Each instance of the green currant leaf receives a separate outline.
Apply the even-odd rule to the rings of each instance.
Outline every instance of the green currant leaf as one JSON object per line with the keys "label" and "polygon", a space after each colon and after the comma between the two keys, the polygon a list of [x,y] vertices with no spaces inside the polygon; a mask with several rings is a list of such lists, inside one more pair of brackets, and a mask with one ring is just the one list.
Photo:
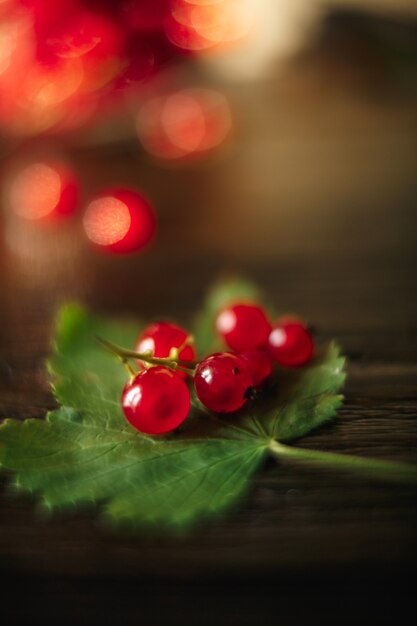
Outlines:
{"label": "green currant leaf", "polygon": [[0,460],[4,466],[16,472],[15,486],[20,489],[40,494],[42,507],[53,510],[94,503],[103,503],[103,517],[116,523],[127,522],[134,526],[145,523],[165,527],[179,527],[187,525],[203,514],[218,512],[231,503],[232,495],[245,489],[263,454],[263,447],[258,443],[216,439],[190,441],[173,439],[158,443],[142,437],[131,428],[129,432],[102,428],[70,409],[63,408],[49,414],[46,420],[28,420],[22,423],[8,419],[1,428]]}
{"label": "green currant leaf", "polygon": [[262,427],[272,439],[284,442],[290,442],[303,436],[334,418],[343,401],[343,396],[337,393],[343,386],[345,379],[345,359],[340,354],[340,349],[335,343],[331,343],[321,355],[317,356],[311,365],[297,372],[282,372],[271,389],[265,391],[264,398],[252,405],[252,410],[262,417]]}
{"label": "green currant leaf", "polygon": [[[138,324],[126,321],[113,322],[93,316],[77,305],[68,305],[59,312],[54,354],[49,363],[53,389],[61,408],[48,414],[47,420],[7,421],[0,427],[0,465],[15,472],[15,488],[37,494],[42,507],[52,511],[94,504],[101,506],[101,516],[115,524],[147,525],[152,527],[178,529],[186,527],[203,517],[220,513],[232,505],[247,490],[251,477],[271,450],[271,443],[290,441],[333,418],[342,399],[338,392],[343,383],[343,359],[333,343],[309,368],[289,374],[281,373],[264,394],[237,415],[226,417],[212,416],[195,403],[192,414],[179,431],[164,437],[152,437],[139,433],[124,420],[120,405],[120,393],[126,381],[126,372],[119,362],[96,343],[95,336],[100,335],[120,345],[132,346],[138,332]],[[217,309],[233,299],[258,297],[255,288],[239,282],[231,288],[225,285],[211,294],[202,326],[212,328]],[[210,332],[204,331],[208,343]]]}
{"label": "green currant leaf", "polygon": [[100,428],[114,426],[120,428],[122,413],[120,403],[120,391],[126,381],[126,372],[115,359],[109,358],[97,344],[96,336],[110,337],[116,342],[128,346],[133,344],[139,332],[139,324],[130,320],[120,320],[116,322],[99,318],[87,313],[83,308],[76,304],[68,304],[61,309],[57,317],[54,353],[48,364],[49,371],[52,376],[52,389],[59,403],[77,409],[92,422],[96,422]]}

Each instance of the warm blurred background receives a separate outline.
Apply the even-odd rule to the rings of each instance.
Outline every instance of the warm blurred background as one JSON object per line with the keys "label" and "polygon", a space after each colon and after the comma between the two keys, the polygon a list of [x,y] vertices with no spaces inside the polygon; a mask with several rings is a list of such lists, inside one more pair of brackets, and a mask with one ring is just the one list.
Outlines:
{"label": "warm blurred background", "polygon": [[[281,309],[302,315],[318,328],[320,341],[336,335],[351,359],[344,420],[306,442],[328,449],[410,460],[416,447],[416,356],[417,108],[417,0],[64,0],[0,0],[0,417],[42,417],[53,404],[44,369],[54,312],[61,301],[75,297],[100,310],[187,319],[199,304],[208,283],[223,272],[240,272],[258,280]],[[170,601],[190,617],[188,586],[209,571],[263,577],[266,571],[287,577],[307,575],[320,586],[322,572],[370,571],[363,588],[386,576],[406,582],[405,565],[417,563],[414,508],[408,493],[344,482],[322,474],[294,476],[271,468],[257,482],[246,511],[177,549],[158,542],[151,547],[100,535],[90,519],[35,525],[27,504],[6,503],[0,515],[0,549],[7,577],[33,589],[55,596],[56,622],[61,624],[60,597],[77,612],[81,577],[88,571],[92,597],[103,598],[102,577],[108,577],[108,598],[116,586],[124,600],[109,615],[116,617],[135,607],[137,571],[160,577],[168,562],[182,577]],[[236,584],[231,593],[241,608],[239,624],[273,623],[273,596],[253,598]],[[210,624],[210,610],[228,602],[219,586],[198,623]],[[328,615],[335,615],[341,592],[354,588],[355,572],[348,586],[339,585]],[[290,590],[280,605],[295,610]],[[387,599],[375,582],[374,599]],[[309,604],[294,600],[300,614]],[[329,610],[325,596],[315,605]],[[203,583],[195,598],[206,598]],[[150,583],[150,598],[160,593]]]}
{"label": "warm blurred background", "polygon": [[[267,285],[285,280],[288,264],[296,268],[296,291],[283,306],[299,310],[321,325],[328,324],[337,332],[358,289],[347,292],[343,272],[353,265],[375,283],[375,275],[389,273],[399,260],[409,267],[415,241],[417,114],[417,2],[404,0],[80,0],[0,0],[0,128],[2,281],[10,281],[19,294],[13,302],[41,293],[48,320],[58,301],[73,296],[91,300],[95,305],[154,313],[171,306],[183,313],[213,277],[227,270],[262,274]],[[313,267],[320,281],[340,275],[337,285],[346,291],[334,298],[339,313],[326,318],[326,311],[312,305],[309,292]],[[146,205],[155,214],[156,230],[113,194],[125,188],[138,192],[138,206]],[[132,273],[141,285],[139,294],[131,291],[128,278]],[[367,320],[362,298],[362,318],[367,326],[382,324],[380,318]]]}
{"label": "warm blurred background", "polygon": [[[193,249],[230,259],[305,254],[331,254],[333,250],[382,251],[400,238],[405,250],[413,244],[412,231],[401,226],[413,209],[416,188],[417,6],[414,1],[386,0],[236,0],[69,0],[63,5],[52,0],[1,0],[0,5],[0,143],[3,198],[2,236],[9,251],[29,263],[31,273],[38,262],[56,264],[68,253],[74,261],[87,253],[89,233],[83,232],[82,217],[91,199],[108,187],[131,187],[146,197],[156,211],[159,235],[145,254],[188,255]],[[117,211],[97,219],[96,228],[117,230]],[[76,189],[63,208],[61,196],[70,178]],[[124,236],[123,228],[102,241]],[[391,228],[380,228],[388,220]]]}

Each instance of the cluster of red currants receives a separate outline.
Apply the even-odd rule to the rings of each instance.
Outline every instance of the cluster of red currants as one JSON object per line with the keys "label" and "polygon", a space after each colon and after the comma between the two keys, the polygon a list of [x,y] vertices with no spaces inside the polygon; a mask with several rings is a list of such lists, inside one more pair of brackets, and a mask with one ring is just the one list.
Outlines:
{"label": "cluster of red currants", "polygon": [[271,324],[262,308],[255,304],[242,303],[227,307],[218,313],[216,320],[216,329],[231,351],[218,352],[205,357],[199,362],[195,362],[196,354],[191,336],[183,328],[168,322],[157,322],[147,328],[137,342],[135,355],[142,357],[138,362],[140,370],[125,387],[122,394],[122,407],[127,420],[140,431],[149,434],[162,434],[174,430],[185,420],[190,410],[191,398],[188,383],[189,377],[193,377],[196,396],[207,409],[215,413],[229,414],[239,410],[252,395],[253,389],[258,388],[271,376],[274,362],[284,367],[297,368],[306,365],[312,358],[314,347],[312,336],[304,324],[293,318],[281,318]]}

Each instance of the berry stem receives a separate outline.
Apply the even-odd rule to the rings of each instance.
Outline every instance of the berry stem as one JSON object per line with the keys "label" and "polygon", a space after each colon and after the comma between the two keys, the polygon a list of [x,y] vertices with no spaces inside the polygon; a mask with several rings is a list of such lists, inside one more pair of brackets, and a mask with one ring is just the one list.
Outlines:
{"label": "berry stem", "polygon": [[287,458],[309,464],[317,464],[351,472],[356,472],[367,475],[372,478],[394,482],[417,484],[417,465],[405,463],[366,458],[345,454],[341,454],[308,449],[289,446],[275,440],[271,440],[268,447],[271,455],[279,459],[283,459]]}
{"label": "berry stem", "polygon": [[120,357],[120,359],[122,363],[126,369],[132,382],[136,375],[136,373],[131,366],[128,361],[125,357]]}
{"label": "berry stem", "polygon": [[152,365],[161,365],[166,367],[175,371],[177,370],[182,371],[193,377],[195,372],[195,367],[190,368],[189,365],[195,366],[195,364],[189,362],[171,358],[169,357],[155,357],[146,352],[142,353],[136,352],[119,346],[107,340],[97,336],[96,339],[98,343],[113,354],[121,358],[124,363],[129,359],[140,360]]}

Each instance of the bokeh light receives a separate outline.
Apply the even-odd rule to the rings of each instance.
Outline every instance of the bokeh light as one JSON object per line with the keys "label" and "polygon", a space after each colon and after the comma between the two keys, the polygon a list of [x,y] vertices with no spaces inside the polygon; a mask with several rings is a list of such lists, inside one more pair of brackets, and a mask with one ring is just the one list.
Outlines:
{"label": "bokeh light", "polygon": [[216,148],[222,144],[231,131],[232,121],[230,108],[227,100],[224,95],[215,90],[207,89],[189,88],[174,91],[150,98],[140,109],[137,119],[137,128],[139,136],[145,147],[152,155],[164,159],[172,159],[195,158]]}
{"label": "bokeh light", "polygon": [[8,190],[7,199],[9,207],[16,215],[27,220],[43,221],[47,218],[56,218],[71,215],[76,208],[79,192],[78,184],[72,171],[63,163],[43,161],[32,162],[16,170],[12,176]]}
{"label": "bokeh light", "polygon": [[121,241],[127,234],[131,225],[131,218],[129,209],[125,203],[112,196],[107,196],[90,202],[83,219],[83,223],[85,231],[88,237],[92,242],[101,246],[110,246]]}
{"label": "bokeh light", "polygon": [[224,44],[240,40],[250,32],[251,25],[254,17],[252,9],[245,0],[226,0],[219,5],[213,5],[202,7],[195,7],[192,17],[192,25],[200,35],[217,44]]}
{"label": "bokeh light", "polygon": [[140,251],[152,240],[155,234],[156,224],[154,213],[148,201],[138,193],[127,189],[115,189],[103,192],[89,203],[83,217],[83,224],[84,230],[90,242],[103,251],[118,254],[126,254]]}
{"label": "bokeh light", "polygon": [[187,153],[192,153],[198,150],[204,138],[206,131],[206,122],[203,108],[194,93],[183,90],[172,95],[167,98],[162,109],[161,122],[164,131],[169,141],[175,146]]}
{"label": "bokeh light", "polygon": [[166,32],[169,39],[177,46],[186,50],[200,51],[216,49],[232,42],[240,40],[249,33],[254,20],[254,5],[246,0],[218,0],[214,2],[194,2],[190,0],[173,0],[171,8],[171,14],[166,22]]}
{"label": "bokeh light", "polygon": [[169,15],[165,23],[165,32],[170,42],[180,49],[192,52],[200,52],[214,48],[214,43],[203,37],[194,29],[192,25],[183,24],[176,19],[174,15]]}
{"label": "bokeh light", "polygon": [[67,0],[64,4],[51,0],[3,0],[0,5],[0,125],[10,135],[25,136],[68,133],[77,128],[91,128],[95,122],[101,122],[109,113],[126,106],[126,92],[130,99],[142,94],[146,83],[177,59],[184,61],[190,56],[205,56],[206,51],[221,52],[224,47],[239,41],[248,33],[253,22],[254,0],[194,0],[124,0],[100,2],[89,0]]}
{"label": "bokeh light", "polygon": [[93,53],[97,56],[102,57],[115,56],[120,54],[122,44],[120,31],[107,19],[99,15],[81,9],[71,16],[71,19],[59,24],[55,31],[47,39],[46,44],[51,54],[64,58],[73,58],[82,57]]}
{"label": "bokeh light", "polygon": [[75,66],[77,61],[81,64],[83,72],[83,82],[80,86],[82,92],[87,93],[97,91],[115,78],[119,73],[122,63],[122,56],[124,51],[123,34],[118,26],[105,17],[98,14],[83,10],[79,10],[67,20],[52,31],[46,41],[47,52],[52,58],[67,59]]}
{"label": "bokeh light", "polygon": [[158,0],[158,10],[139,0],[129,1],[94,3],[78,0],[70,0],[62,4],[51,0],[14,0],[0,5],[0,124],[8,134],[23,135],[36,135],[46,132],[66,132],[96,119],[106,112],[109,102],[123,106],[122,91],[133,86],[139,88],[143,81],[174,56],[174,51],[168,43],[163,30],[163,22],[171,0]]}

